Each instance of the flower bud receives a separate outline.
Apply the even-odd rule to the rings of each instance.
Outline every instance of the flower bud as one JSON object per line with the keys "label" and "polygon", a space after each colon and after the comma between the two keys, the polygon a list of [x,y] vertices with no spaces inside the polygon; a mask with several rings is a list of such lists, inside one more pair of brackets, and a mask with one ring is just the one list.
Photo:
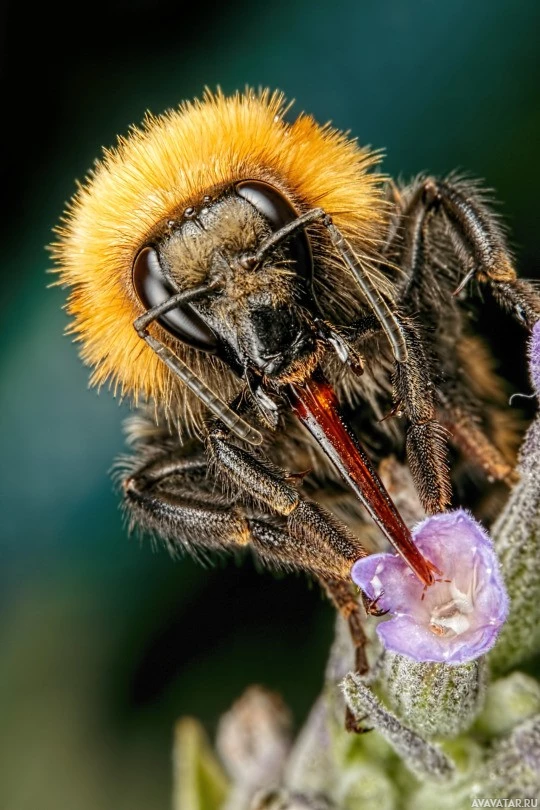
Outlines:
{"label": "flower bud", "polygon": [[204,730],[199,722],[191,718],[182,718],[176,723],[174,738],[173,761],[174,772],[173,787],[173,810],[209,810],[214,807],[221,807],[229,791],[229,784],[220,764],[211,749]]}
{"label": "flower bud", "polygon": [[[285,769],[285,783],[290,789],[300,793],[308,793],[312,794],[323,793],[335,782],[338,777],[335,753],[330,726],[330,722],[328,702],[322,695],[313,708],[303,728],[298,735]],[[340,718],[343,726],[344,711],[342,707]],[[337,686],[333,690],[337,692]]]}
{"label": "flower bud", "polygon": [[227,810],[234,810],[247,805],[248,800],[257,790],[279,784],[290,747],[290,731],[291,721],[290,714],[279,696],[256,686],[251,686],[220,720],[216,741],[217,749],[233,781],[233,787],[226,806]]}
{"label": "flower bud", "polygon": [[465,731],[472,723],[482,708],[485,692],[486,666],[483,658],[456,666],[437,663],[417,662],[407,657],[393,653],[385,653],[380,681],[388,704],[408,726],[426,738],[443,737],[452,737]]}
{"label": "flower bud", "polygon": [[392,713],[388,711],[358,675],[352,673],[347,675],[342,684],[343,693],[348,706],[357,720],[366,726],[376,729],[388,742],[410,770],[422,780],[447,780],[452,778],[455,771],[454,764],[443,752],[440,748],[427,742],[419,735],[399,721]]}

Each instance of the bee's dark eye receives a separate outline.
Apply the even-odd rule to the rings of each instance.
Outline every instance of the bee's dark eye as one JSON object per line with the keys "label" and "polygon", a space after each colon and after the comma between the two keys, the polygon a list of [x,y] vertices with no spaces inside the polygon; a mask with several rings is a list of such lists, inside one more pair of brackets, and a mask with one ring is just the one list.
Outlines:
{"label": "bee's dark eye", "polygon": [[[298,218],[298,214],[285,196],[273,186],[263,181],[247,180],[236,184],[236,193],[254,206],[269,222],[273,231],[277,231],[285,225]],[[313,271],[313,260],[309,240],[304,230],[300,229],[289,237],[284,244],[288,250],[290,259],[295,263],[295,270],[305,279],[311,283]]]}
{"label": "bee's dark eye", "polygon": [[[132,276],[134,289],[139,299],[145,308],[149,309],[167,300],[177,292],[164,277],[156,250],[151,247],[145,247],[138,254],[134,262]],[[218,341],[215,334],[195,311],[189,303],[181,307],[178,307],[160,316],[157,320],[168,332],[194,348],[208,352],[215,352],[218,347]]]}

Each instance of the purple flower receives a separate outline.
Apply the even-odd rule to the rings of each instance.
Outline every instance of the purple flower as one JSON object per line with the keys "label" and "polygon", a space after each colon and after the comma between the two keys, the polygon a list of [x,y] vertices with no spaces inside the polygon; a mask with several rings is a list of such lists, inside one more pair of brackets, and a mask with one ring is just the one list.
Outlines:
{"label": "purple flower", "polygon": [[492,647],[508,612],[508,600],[491,540],[483,528],[469,513],[460,509],[427,518],[414,529],[413,536],[418,547],[441,572],[440,579],[426,588],[400,557],[387,553],[371,555],[356,562],[351,573],[354,581],[370,599],[377,600],[377,607],[394,614],[393,619],[378,624],[377,631],[384,647],[419,661],[445,662],[456,665],[475,659]]}

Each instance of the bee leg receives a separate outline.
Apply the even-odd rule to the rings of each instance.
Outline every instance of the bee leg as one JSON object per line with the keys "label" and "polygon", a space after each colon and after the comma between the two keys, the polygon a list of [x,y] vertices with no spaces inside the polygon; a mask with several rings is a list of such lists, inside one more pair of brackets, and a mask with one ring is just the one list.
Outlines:
{"label": "bee leg", "polygon": [[[426,512],[433,513],[444,510],[450,502],[451,488],[447,449],[448,433],[438,419],[436,398],[432,367],[432,353],[427,350],[419,329],[413,318],[395,314],[407,349],[408,358],[406,362],[395,361],[393,380],[395,406],[391,415],[406,415],[409,420],[406,438],[407,458],[416,489]],[[361,344],[382,331],[374,316],[366,316],[348,328],[350,339]]]}
{"label": "bee leg", "polygon": [[172,554],[184,549],[196,555],[203,549],[230,550],[250,543],[260,559],[269,566],[305,568],[313,573],[314,569],[297,539],[278,527],[258,518],[250,517],[240,501],[219,499],[208,485],[206,459],[179,458],[166,454],[132,471],[123,478],[124,507],[128,515],[132,528],[136,525],[157,534],[165,539]]}
{"label": "bee leg", "polygon": [[514,465],[509,462],[498,448],[491,440],[483,429],[478,413],[478,409],[471,405],[467,400],[463,401],[458,397],[449,395],[443,390],[438,393],[441,406],[439,413],[439,417],[444,427],[448,429],[451,443],[468,459],[475,465],[484,471],[491,481],[503,481],[510,485],[514,484],[519,478]]}
{"label": "bee leg", "polygon": [[353,592],[353,586],[344,580],[328,579],[318,577],[329,598],[347,622],[355,653],[355,667],[357,672],[362,675],[367,674],[369,667],[366,652],[366,646],[368,642],[363,626],[363,621],[358,598]]}
{"label": "bee leg", "polygon": [[[251,543],[257,554],[265,564],[306,570],[318,576],[335,577],[343,576],[348,580],[352,562],[366,554],[362,546],[349,535],[344,527],[332,526],[323,534],[325,517],[332,524],[332,517],[314,504],[306,503],[308,515],[318,517],[300,530],[294,521],[294,531],[288,531],[287,520],[276,516],[266,520],[247,506],[245,496],[241,493],[237,499],[217,496],[215,492],[216,481],[208,476],[208,461],[203,457],[179,457],[169,453],[164,454],[124,474],[122,481],[125,508],[132,526],[137,526],[163,536],[173,553],[181,547],[195,554],[202,549],[221,549]],[[336,544],[340,539],[345,547],[333,553],[324,543],[331,540]],[[299,498],[297,491],[284,482],[283,487]],[[282,528],[275,524],[281,521],[285,524]]]}
{"label": "bee leg", "polygon": [[[286,530],[259,519],[247,519],[252,533],[251,544],[258,557],[266,564],[273,567],[304,567],[310,573],[315,575],[330,600],[347,623],[354,650],[354,666],[359,675],[366,675],[370,669],[366,653],[366,647],[369,642],[363,628],[363,616],[359,600],[349,575],[343,578],[328,578],[328,575],[318,569],[317,563],[310,561],[303,565],[299,562],[306,557],[299,548],[298,540]],[[358,723],[352,723],[353,719],[347,712],[346,723],[347,729],[359,732],[366,730],[358,728]],[[369,600],[362,594],[363,605],[367,605]]]}
{"label": "bee leg", "polygon": [[[343,580],[330,580],[318,577],[328,596],[347,623],[355,655],[355,669],[359,675],[366,675],[369,670],[366,648],[368,641],[363,626],[363,618],[358,599],[349,583]],[[363,733],[372,730],[363,726],[347,706],[345,716],[345,729],[350,732],[357,733]]]}
{"label": "bee leg", "polygon": [[[502,307],[506,309],[530,329],[540,317],[540,296],[529,282],[517,278],[513,262],[505,241],[504,235],[496,217],[489,209],[473,186],[463,187],[458,183],[426,181],[426,191],[436,196],[449,223],[451,236],[455,239],[457,248],[463,247],[469,255],[471,264],[470,275],[474,276],[481,282],[488,283],[495,298]],[[462,288],[468,279],[466,275],[458,289]]]}
{"label": "bee leg", "polygon": [[479,282],[488,284],[496,301],[530,329],[540,318],[540,295],[530,282],[517,278],[511,255],[507,247],[503,229],[476,185],[471,182],[450,179],[445,181],[429,178],[422,181],[412,196],[403,214],[405,228],[401,233],[403,248],[402,257],[404,264],[413,267],[422,264],[422,255],[426,242],[425,236],[431,214],[441,212],[447,222],[449,235],[453,243],[455,253],[465,267],[466,273],[454,293],[460,292],[471,277],[476,278]]}
{"label": "bee leg", "polygon": [[[460,379],[456,350],[462,337],[462,316],[453,293],[457,281],[454,273],[449,273],[447,267],[443,267],[432,249],[434,218],[444,205],[444,195],[454,194],[456,200],[461,192],[461,205],[465,208],[465,202],[479,193],[473,186],[468,187],[468,196],[448,183],[440,185],[444,192],[438,193],[436,181],[428,180],[420,184],[405,207],[401,201],[396,207],[399,226],[393,229],[387,248],[405,272],[406,283],[401,292],[399,303],[403,312],[422,312],[422,328],[428,327],[435,339],[431,343],[436,345],[444,340],[454,349],[439,352],[446,358],[444,369],[432,348],[432,364],[443,371],[437,375],[443,379],[437,390],[438,415],[442,425],[448,429],[451,443],[491,478],[509,483],[515,482],[514,468],[483,431],[480,417],[481,407]],[[467,213],[469,230],[475,239],[494,244],[498,239],[499,251],[505,250],[503,236],[494,217],[487,209],[484,202],[477,199],[476,215],[473,206]],[[482,234],[478,220],[482,214],[492,234]],[[534,296],[537,307],[540,299],[529,284],[523,282],[527,295]],[[450,389],[444,384],[444,379],[456,381]],[[482,252],[478,246],[477,257]]]}
{"label": "bee leg", "polygon": [[422,323],[435,330],[439,327],[441,314],[446,322],[457,312],[457,301],[453,300],[451,295],[458,281],[456,273],[450,273],[437,266],[437,257],[431,252],[430,237],[430,228],[440,208],[438,198],[426,192],[423,182],[413,193],[405,208],[401,202],[396,224],[386,248],[386,254],[401,268],[405,280],[400,289],[398,302],[401,312],[412,313],[422,312]]}
{"label": "bee leg", "polygon": [[241,449],[227,440],[227,435],[220,426],[209,432],[208,443],[212,459],[227,479],[239,488],[243,496],[264,504],[275,514],[286,518],[288,535],[294,539],[298,561],[297,566],[324,576],[329,579],[349,579],[352,563],[368,554],[360,542],[322,506],[303,499],[295,488],[286,482],[284,473],[273,466],[269,460],[255,457],[251,452]]}
{"label": "bee leg", "polygon": [[[413,322],[403,319],[402,323],[409,350],[408,363],[396,363],[394,377],[395,400],[410,420],[406,438],[407,459],[419,497],[426,512],[433,513],[446,509],[451,498],[450,472],[447,455],[447,442],[452,443],[462,454],[494,480],[503,480],[510,484],[515,483],[516,477],[513,466],[490,439],[484,430],[479,416],[480,410],[472,395],[465,391],[463,385],[449,389],[443,382],[436,387],[433,382],[434,375],[435,349],[427,350],[418,328]],[[455,370],[439,364],[439,369],[449,380],[458,377]]]}
{"label": "bee leg", "polygon": [[201,487],[207,463],[184,458],[175,460],[168,456],[164,456],[129,473],[122,481],[124,511],[128,517],[130,530],[136,526],[159,536],[165,541],[170,552],[175,555],[179,550],[187,551],[197,557],[204,549],[223,550],[245,545],[251,538],[245,515],[231,504],[220,502],[214,493]]}
{"label": "bee leg", "polygon": [[[311,573],[315,573],[317,578],[330,600],[346,621],[354,650],[354,666],[359,675],[366,675],[369,670],[366,648],[368,641],[363,626],[363,618],[358,598],[353,591],[353,587],[349,577],[345,579],[330,579],[322,574],[318,574],[311,569]],[[249,520],[252,531],[252,545],[259,558],[269,565],[298,567],[297,543],[292,536],[274,526],[259,520]],[[347,708],[344,727],[349,731],[360,733],[370,730],[361,726]]]}
{"label": "bee leg", "polygon": [[[447,432],[437,419],[433,367],[438,361],[432,349],[428,351],[426,338],[411,313],[422,312],[422,327],[436,321],[438,307],[434,296],[439,290],[437,283],[429,284],[426,275],[429,267],[425,260],[424,239],[426,224],[431,214],[422,204],[422,196],[417,194],[411,204],[404,208],[401,198],[395,203],[397,223],[393,222],[386,248],[387,259],[404,267],[405,287],[401,290],[397,308],[392,314],[404,347],[403,360],[395,353],[394,390],[395,413],[403,412],[409,419],[406,441],[407,456],[412,476],[423,506],[428,513],[442,511],[448,506],[451,496],[450,472],[447,457]],[[362,343],[383,330],[380,321],[373,313],[353,324],[350,328],[354,340]],[[429,295],[429,301],[422,300]]]}
{"label": "bee leg", "polygon": [[443,511],[448,505],[451,498],[451,490],[449,466],[447,455],[447,432],[437,419],[435,393],[429,359],[420,335],[413,322],[404,319],[402,324],[408,347],[408,361],[404,363],[396,362],[394,376],[395,400],[410,420],[406,436],[406,450],[409,467],[422,504],[427,513]]}
{"label": "bee leg", "polygon": [[[408,195],[406,204],[401,198],[396,206],[397,225],[391,230],[386,249],[387,256],[403,269],[406,280],[399,297],[398,306],[406,320],[408,313],[422,312],[422,330],[429,329],[432,338],[429,350],[421,352],[422,339],[418,326],[408,327],[408,340],[413,345],[407,364],[396,364],[396,398],[408,413],[412,422],[407,439],[409,462],[426,511],[437,511],[437,499],[421,491],[426,485],[436,493],[436,476],[431,472],[420,478],[414,468],[423,459],[430,459],[437,467],[439,454],[444,451],[444,429],[448,429],[451,442],[491,478],[511,483],[516,479],[512,467],[482,429],[472,397],[460,385],[461,391],[445,391],[444,382],[440,385],[435,399],[434,388],[426,380],[434,375],[429,371],[428,360],[441,378],[458,379],[455,352],[442,351],[442,341],[455,347],[461,336],[462,317],[453,293],[458,282],[456,272],[437,256],[437,223],[446,220],[456,256],[481,281],[489,283],[495,298],[530,327],[540,315],[540,297],[528,282],[516,279],[501,228],[474,185],[463,181],[445,182],[427,179]],[[426,417],[433,418],[436,409],[440,422],[431,442],[431,451],[426,447],[423,432],[430,429],[414,427],[415,420],[423,424]],[[437,355],[437,345],[441,345],[441,356],[447,357],[445,369]],[[451,493],[442,475],[442,492]],[[414,361],[421,357],[421,369]],[[426,384],[431,388],[426,398]]]}

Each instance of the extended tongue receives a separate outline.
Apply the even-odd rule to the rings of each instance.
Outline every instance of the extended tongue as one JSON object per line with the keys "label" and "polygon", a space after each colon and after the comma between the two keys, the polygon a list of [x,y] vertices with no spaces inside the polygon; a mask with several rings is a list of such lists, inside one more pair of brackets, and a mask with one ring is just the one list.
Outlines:
{"label": "extended tongue", "polygon": [[435,567],[424,558],[414,543],[409,530],[403,521],[371,462],[357,439],[344,422],[336,395],[319,369],[307,382],[301,385],[290,384],[289,397],[293,410],[337,468],[344,480],[348,483],[392,545],[424,584],[429,585],[434,582],[434,573],[439,573]]}

